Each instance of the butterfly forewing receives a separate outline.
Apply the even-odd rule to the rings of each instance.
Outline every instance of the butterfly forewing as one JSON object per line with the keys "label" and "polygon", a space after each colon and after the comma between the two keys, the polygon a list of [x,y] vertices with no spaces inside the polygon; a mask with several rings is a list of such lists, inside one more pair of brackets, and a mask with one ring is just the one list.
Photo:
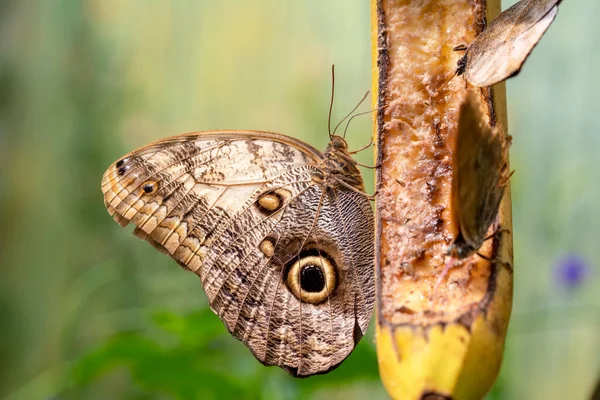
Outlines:
{"label": "butterfly forewing", "polygon": [[325,372],[335,367],[348,356],[367,328],[374,302],[373,261],[373,216],[368,198],[344,186],[323,185],[321,168],[325,156],[310,146],[283,135],[261,132],[212,132],[184,135],[157,142],[130,153],[108,168],[101,183],[106,207],[117,222],[124,226],[131,222],[136,226],[134,233],[199,276],[212,309],[220,316],[229,331],[249,347],[258,360],[267,365],[278,365],[295,375],[304,376]]}
{"label": "butterfly forewing", "polygon": [[487,235],[489,227],[495,220],[507,181],[507,155],[509,140],[500,129],[491,127],[484,116],[483,105],[478,94],[470,93],[460,108],[458,130],[455,142],[451,203],[451,209],[455,215],[454,219],[465,242],[474,251],[478,250]]}
{"label": "butterfly forewing", "polygon": [[482,87],[491,85],[506,79],[518,73],[526,59],[555,18],[558,11],[559,0],[522,0],[500,14],[475,40],[469,47],[462,61],[465,77],[473,85]]}

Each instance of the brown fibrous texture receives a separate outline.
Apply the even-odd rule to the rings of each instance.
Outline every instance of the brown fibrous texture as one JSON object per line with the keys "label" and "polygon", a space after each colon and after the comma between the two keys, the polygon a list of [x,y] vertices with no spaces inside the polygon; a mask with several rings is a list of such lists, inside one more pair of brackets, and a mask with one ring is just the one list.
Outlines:
{"label": "brown fibrous texture", "polygon": [[[443,283],[434,291],[436,280],[448,259],[446,253],[458,230],[450,205],[452,170],[452,143],[457,130],[459,108],[469,89],[464,77],[454,76],[457,61],[464,53],[452,49],[459,45],[471,43],[485,25],[485,0],[450,0],[442,1],[380,0],[379,24],[386,29],[379,31],[379,106],[383,107],[379,113],[378,158],[381,165],[378,175],[377,219],[378,227],[378,288],[380,321],[393,324],[426,325],[458,319],[480,304],[487,292],[492,268],[491,263],[475,255],[456,263]],[[480,90],[480,94],[488,106],[488,119],[493,124],[497,121],[490,90]],[[494,258],[498,242],[494,239],[485,242],[479,252]]]}

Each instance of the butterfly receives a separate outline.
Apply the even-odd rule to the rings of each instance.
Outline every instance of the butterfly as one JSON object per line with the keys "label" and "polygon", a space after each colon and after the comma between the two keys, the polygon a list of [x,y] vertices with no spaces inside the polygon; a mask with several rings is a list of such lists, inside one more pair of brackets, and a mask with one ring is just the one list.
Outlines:
{"label": "butterfly", "polygon": [[456,50],[466,50],[465,54],[458,62],[457,75],[464,74],[467,81],[473,85],[483,87],[495,84],[517,74],[528,56],[556,17],[561,0],[521,0],[500,14],[475,40],[468,48],[457,45]]}
{"label": "butterfly", "polygon": [[438,278],[434,292],[452,267],[455,259],[464,259],[477,252],[485,240],[489,239],[488,232],[491,225],[496,219],[501,201],[511,175],[508,168],[508,151],[511,140],[502,130],[491,126],[485,118],[484,105],[481,100],[481,95],[470,91],[461,105],[459,112],[458,128],[454,141],[450,208],[452,212],[452,223],[457,228],[455,238],[447,253],[451,258]]}
{"label": "butterfly", "polygon": [[302,377],[327,372],[339,365],[352,351],[367,329],[374,305],[374,218],[369,199],[365,194],[362,176],[344,138],[333,134],[324,153],[299,140],[281,134],[257,131],[208,131],[181,135],[157,141],[125,155],[107,169],[102,180],[105,207],[120,225],[135,224],[134,233],[199,277],[211,308],[221,319],[230,333],[245,344],[262,364],[279,366],[294,376]]}

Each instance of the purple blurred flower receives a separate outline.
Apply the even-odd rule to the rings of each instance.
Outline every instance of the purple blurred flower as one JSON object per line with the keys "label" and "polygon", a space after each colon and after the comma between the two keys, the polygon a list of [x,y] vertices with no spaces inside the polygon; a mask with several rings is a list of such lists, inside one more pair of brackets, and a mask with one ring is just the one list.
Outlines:
{"label": "purple blurred flower", "polygon": [[587,278],[591,271],[589,266],[582,257],[576,254],[568,254],[562,258],[556,263],[554,272],[557,285],[568,289],[577,288]]}

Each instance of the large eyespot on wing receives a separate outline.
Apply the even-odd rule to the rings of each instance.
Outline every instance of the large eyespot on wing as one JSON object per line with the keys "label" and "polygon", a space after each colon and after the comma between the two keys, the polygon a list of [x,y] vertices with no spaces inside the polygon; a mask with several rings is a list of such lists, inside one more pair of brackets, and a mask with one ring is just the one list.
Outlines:
{"label": "large eyespot on wing", "polygon": [[510,138],[505,136],[504,132],[499,129],[489,125],[484,117],[483,106],[479,96],[471,92],[460,107],[458,129],[456,135],[453,156],[453,173],[451,195],[451,209],[453,213],[454,224],[464,240],[471,248],[478,249],[481,245],[490,226],[495,220],[508,177],[507,161]]}
{"label": "large eyespot on wing", "polygon": [[303,249],[300,255],[286,266],[285,279],[285,284],[295,297],[302,302],[312,304],[319,304],[325,302],[337,287],[338,280],[337,275],[337,265],[330,255],[326,248],[321,248],[319,245],[311,243],[311,247],[307,247]]}
{"label": "large eyespot on wing", "polygon": [[[260,203],[273,189],[257,194],[254,205],[238,215],[234,224],[225,230],[220,241],[204,260],[207,270],[203,283],[212,308],[222,319],[231,333],[249,347],[259,361],[267,365],[278,365],[295,376],[306,376],[329,371],[341,363],[351,352],[366,330],[372,313],[374,297],[373,244],[373,216],[369,202],[365,197],[346,189],[335,191],[335,196],[323,192],[323,188],[316,184],[295,182],[286,187],[279,185],[284,201],[284,205],[273,213],[265,211]],[[269,197],[268,204],[279,204],[273,197]]]}
{"label": "large eyespot on wing", "polygon": [[489,25],[475,40],[469,47],[463,58],[459,62],[459,74],[464,72],[467,81],[473,85],[482,87],[489,86],[504,80],[518,73],[526,59],[555,18],[558,11],[558,5],[561,0],[522,0],[503,12],[495,19]]}

